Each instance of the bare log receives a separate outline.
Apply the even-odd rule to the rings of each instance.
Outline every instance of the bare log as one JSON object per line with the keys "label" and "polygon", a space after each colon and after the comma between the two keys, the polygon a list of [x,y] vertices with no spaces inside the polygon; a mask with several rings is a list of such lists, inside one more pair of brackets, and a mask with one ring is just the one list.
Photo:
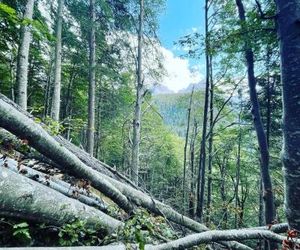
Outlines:
{"label": "bare log", "polygon": [[287,223],[278,223],[280,224],[275,224],[270,227],[268,226],[264,226],[249,228],[247,229],[258,230],[269,230],[275,233],[283,233],[287,232],[289,228]]}
{"label": "bare log", "polygon": [[87,206],[76,200],[67,197],[58,192],[36,182],[31,180],[4,167],[0,167],[0,216],[6,216],[17,217],[34,221],[48,223],[54,225],[64,225],[65,223],[69,223],[76,219],[84,221],[90,226],[96,229],[101,229],[109,233],[114,231],[119,227],[123,226],[123,223],[113,218],[94,208]]}
{"label": "bare log", "polygon": [[[26,250],[68,250],[72,249],[77,250],[127,250],[128,248],[128,244],[120,243],[115,243],[110,245],[104,246],[96,246],[98,247],[92,246],[86,246],[74,247],[76,246],[68,247],[26,247]],[[24,248],[22,247],[10,247],[9,250],[24,250]],[[129,245],[134,248],[131,249],[135,249],[139,246],[133,245]],[[7,250],[6,248],[2,250],[6,250]],[[3,249],[1,247],[0,250],[1,250]]]}
{"label": "bare log", "polygon": [[98,189],[118,204],[123,209],[128,212],[132,211],[132,205],[129,201],[117,188],[107,181],[103,174],[91,169],[82,162],[71,152],[60,144],[39,125],[22,113],[1,99],[0,102],[0,126],[23,139],[27,139],[29,144],[41,153],[49,158],[61,166],[62,166],[74,175],[91,181],[93,186]]}
{"label": "bare log", "polygon": [[[103,174],[104,174],[120,181],[128,184],[136,188],[138,187],[130,180],[126,177],[119,173],[113,168],[91,156],[86,152],[73,144],[61,136],[54,136],[52,137],[71,152],[77,156],[82,162]],[[2,100],[30,119],[34,120],[36,118],[4,95],[0,93],[0,100]],[[8,139],[13,140],[16,146],[16,150],[21,150],[21,153],[25,153],[20,146],[22,146],[18,142],[14,140],[15,135],[10,135]],[[51,160],[44,156],[37,153],[39,152],[33,152],[34,158],[42,159],[42,156],[47,163]],[[4,137],[6,137],[5,131],[1,131],[0,136],[0,140],[2,139],[1,136],[2,132]],[[29,154],[28,157],[30,157],[33,155]],[[43,124],[40,125],[44,126]]]}
{"label": "bare log", "polygon": [[239,241],[253,239],[265,239],[279,243],[288,238],[267,230],[238,229],[240,230],[213,231],[209,231],[201,233],[195,234],[190,235],[183,238],[158,245],[152,246],[148,245],[145,249],[150,250],[154,249],[156,250],[179,249],[186,249],[191,247],[209,243],[213,242],[224,241],[230,241],[234,240]]}
{"label": "bare log", "polygon": [[26,177],[38,182],[63,194],[71,198],[76,199],[85,204],[89,206],[95,207],[99,209],[104,212],[108,211],[107,210],[107,206],[100,198],[95,195],[87,193],[85,189],[75,187],[68,183],[58,179],[26,166],[22,164],[18,166],[18,162],[8,157],[0,158],[0,167],[5,167],[12,171],[16,173],[20,173]]}

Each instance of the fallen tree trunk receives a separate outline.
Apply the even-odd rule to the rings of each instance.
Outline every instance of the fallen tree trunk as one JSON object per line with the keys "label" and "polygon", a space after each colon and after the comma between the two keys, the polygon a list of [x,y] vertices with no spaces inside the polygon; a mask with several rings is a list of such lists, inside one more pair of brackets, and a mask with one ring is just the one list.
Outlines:
{"label": "fallen tree trunk", "polygon": [[76,187],[70,184],[63,181],[47,175],[24,165],[23,164],[18,166],[18,162],[10,158],[6,157],[4,159],[0,157],[0,167],[4,167],[16,173],[20,173],[26,177],[38,182],[63,194],[71,198],[76,199],[85,204],[89,206],[95,207],[99,209],[104,212],[108,211],[107,210],[107,205],[101,200],[98,197],[91,194],[90,195],[84,190]]}
{"label": "fallen tree trunk", "polygon": [[252,230],[267,230],[271,231],[275,233],[285,233],[287,232],[289,228],[287,223],[282,223],[278,224],[275,224],[269,227],[270,226],[264,226],[249,228]]}
{"label": "fallen tree trunk", "polygon": [[89,154],[83,150],[73,144],[64,138],[60,136],[54,136],[55,140],[65,147],[71,152],[77,156],[80,160],[88,166],[95,170],[99,171],[99,172],[108,176],[125,184],[127,184],[136,189],[142,189],[136,185],[129,179],[123,175],[121,174],[115,169],[104,163],[93,157]]}
{"label": "fallen tree trunk", "polygon": [[0,128],[0,147],[2,147],[5,151],[10,152],[14,150],[19,153],[26,158],[31,159],[35,159],[42,162],[55,167],[58,168],[58,165],[54,162],[48,158],[41,154],[33,148],[30,147],[23,142],[17,137],[13,134],[6,130],[2,128]]}
{"label": "fallen tree trunk", "polygon": [[66,223],[70,223],[76,219],[85,221],[87,226],[91,226],[95,229],[100,229],[109,233],[113,232],[119,227],[123,226],[123,223],[113,218],[94,208],[87,206],[76,200],[67,197],[58,192],[9,170],[4,167],[0,167],[0,216],[16,217],[60,226]]}
{"label": "fallen tree trunk", "polygon": [[17,110],[12,106],[1,99],[0,102],[0,126],[21,138],[22,139],[27,139],[29,144],[41,153],[55,162],[76,176],[86,179],[91,181],[93,186],[98,189],[118,204],[123,209],[127,212],[131,212],[133,208],[131,203],[129,201],[117,188],[107,181],[103,174],[91,169],[82,162],[71,152],[60,144],[39,125],[22,113]]}
{"label": "fallen tree trunk", "polygon": [[[77,157],[85,163],[85,159],[89,159],[89,166],[101,173],[121,181],[127,183],[136,187],[129,179],[119,173],[115,170],[104,163],[91,156],[83,150],[82,150],[61,136],[53,136],[54,139],[64,146],[71,152],[77,155]],[[0,100],[2,100],[9,105],[24,115],[31,120],[35,120],[35,117],[22,108],[4,95],[0,93]],[[16,150],[21,149],[21,153],[25,153],[23,149],[21,144],[14,140],[14,135],[10,135],[9,139],[14,141],[15,145],[17,146]],[[39,152],[33,152],[33,154],[29,154],[28,156],[38,157],[38,160],[42,158],[47,161],[51,161],[50,159],[46,159],[46,157],[37,153]],[[0,139],[1,139],[2,132],[5,137],[8,135],[2,131],[0,133]],[[42,124],[40,125],[47,126]]]}
{"label": "fallen tree trunk", "polygon": [[[91,156],[87,157],[82,150],[78,149],[73,145],[61,137],[54,138],[47,133],[39,124],[35,123],[32,116],[0,93],[0,126],[22,139],[27,139],[29,144],[39,152],[55,162],[58,166],[63,166],[63,169],[68,171],[74,175],[91,181],[93,186],[98,189],[105,195],[111,199],[123,209],[128,212],[131,212],[133,208],[131,201],[133,201],[137,206],[141,206],[156,214],[162,215],[167,219],[178,224],[197,232],[201,232],[209,230],[206,226],[180,214],[170,207],[154,199],[145,193],[119,181],[111,177],[116,175],[112,173],[100,162]],[[249,250],[250,248],[237,242],[226,242],[224,243],[228,248]],[[88,164],[86,165],[75,155],[79,155]],[[109,176],[101,173],[101,171],[110,172]],[[117,175],[119,179],[126,180],[126,178],[119,177],[122,175]],[[95,171],[95,166],[100,169]],[[77,153],[73,155],[72,151]],[[65,141],[64,146],[61,144]]]}
{"label": "fallen tree trunk", "polygon": [[[210,242],[229,241],[235,240],[239,241],[253,239],[265,239],[276,242],[280,243],[288,238],[282,236],[270,231],[266,230],[239,229],[238,230],[214,231],[209,231],[201,233],[189,235],[183,238],[165,243],[158,245],[153,246],[149,245],[144,249],[149,250],[154,250],[185,249],[189,248],[203,244],[212,243]],[[298,242],[299,244],[299,239]]]}

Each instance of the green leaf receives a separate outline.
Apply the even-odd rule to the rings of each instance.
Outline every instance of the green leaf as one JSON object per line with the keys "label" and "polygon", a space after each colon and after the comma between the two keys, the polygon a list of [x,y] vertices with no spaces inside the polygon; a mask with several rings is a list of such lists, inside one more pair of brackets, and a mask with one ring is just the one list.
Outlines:
{"label": "green leaf", "polygon": [[28,228],[29,226],[27,222],[21,222],[23,223],[16,224],[12,227],[15,229],[22,228]]}

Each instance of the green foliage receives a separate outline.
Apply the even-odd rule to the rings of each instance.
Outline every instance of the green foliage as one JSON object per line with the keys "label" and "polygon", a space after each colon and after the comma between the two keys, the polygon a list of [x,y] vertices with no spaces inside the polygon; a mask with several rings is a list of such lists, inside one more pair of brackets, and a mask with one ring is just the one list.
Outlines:
{"label": "green foliage", "polygon": [[24,222],[20,223],[13,225],[13,236],[18,240],[22,242],[27,242],[27,243],[31,241],[31,237],[28,223],[27,222]]}
{"label": "green foliage", "polygon": [[49,133],[53,135],[57,135],[63,132],[65,128],[64,127],[61,123],[52,119],[51,117],[47,116],[43,120],[39,118],[35,118],[35,122],[41,124],[43,124],[44,129],[49,132]]}
{"label": "green foliage", "polygon": [[[154,96],[153,98],[158,109],[163,118],[165,124],[170,127],[171,130],[175,132],[179,137],[184,138],[185,136],[187,124],[187,116],[189,105],[190,97],[190,93],[180,93],[176,94],[162,94]],[[203,91],[195,91],[192,105],[191,118],[192,123],[195,119],[198,123],[201,123],[201,115],[203,111],[204,95]]]}
{"label": "green foliage", "polygon": [[2,19],[8,18],[7,19],[10,21],[16,24],[20,22],[20,21],[17,15],[16,10],[7,5],[3,3],[0,3],[0,19],[1,17],[0,21]]}
{"label": "green foliage", "polygon": [[58,235],[59,237],[59,244],[62,246],[69,246],[88,245],[86,246],[95,245],[99,241],[97,233],[97,231],[86,226],[86,224],[84,221],[76,220],[75,221],[69,224],[65,224],[64,226],[60,228]]}
{"label": "green foliage", "polygon": [[63,125],[59,122],[52,119],[51,117],[47,116],[46,116],[43,121],[46,126],[46,129],[50,134],[55,135],[61,134],[65,129]]}
{"label": "green foliage", "polygon": [[135,243],[139,245],[139,249],[144,249],[145,245],[148,243],[158,242],[162,239],[174,239],[175,235],[172,229],[167,225],[165,220],[161,217],[154,217],[149,214],[146,210],[142,209],[137,209],[131,217],[125,222],[125,226],[116,233],[106,237],[104,240],[104,244],[115,241],[122,241],[126,243]]}

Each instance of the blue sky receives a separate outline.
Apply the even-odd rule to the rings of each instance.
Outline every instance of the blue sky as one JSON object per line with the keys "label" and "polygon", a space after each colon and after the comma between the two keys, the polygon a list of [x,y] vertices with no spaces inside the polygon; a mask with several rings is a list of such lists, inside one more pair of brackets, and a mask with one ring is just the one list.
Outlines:
{"label": "blue sky", "polygon": [[[204,0],[166,0],[166,7],[165,11],[161,14],[160,19],[160,24],[159,35],[162,45],[168,49],[173,49],[173,43],[183,36],[191,32],[194,27],[201,30],[199,31],[203,31],[204,23]],[[173,51],[174,53],[178,53],[178,51]]]}
{"label": "blue sky", "polygon": [[203,60],[182,59],[178,57],[184,54],[184,51],[178,49],[178,47],[174,46],[174,42],[176,42],[182,37],[193,32],[196,29],[202,33],[204,29],[204,0],[166,0],[166,6],[165,10],[161,15],[159,21],[160,29],[159,27],[158,35],[163,49],[163,53],[166,58],[164,64],[169,76],[162,81],[162,84],[175,91],[185,88],[191,83],[196,83],[203,79],[204,72],[203,71]]}

